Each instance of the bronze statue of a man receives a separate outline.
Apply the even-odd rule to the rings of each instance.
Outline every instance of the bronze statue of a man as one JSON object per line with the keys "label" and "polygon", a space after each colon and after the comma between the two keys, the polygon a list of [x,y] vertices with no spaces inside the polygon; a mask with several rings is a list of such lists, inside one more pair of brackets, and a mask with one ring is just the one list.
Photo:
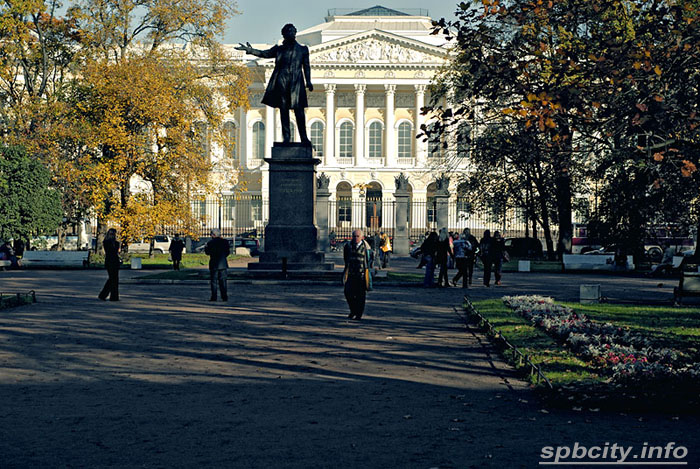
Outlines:
{"label": "bronze statue of a man", "polygon": [[306,88],[313,92],[310,73],[309,51],[307,46],[300,45],[296,40],[297,29],[291,24],[286,24],[282,29],[283,43],[264,51],[252,48],[248,42],[244,45],[240,44],[236,49],[263,58],[275,58],[275,67],[262,100],[263,104],[280,109],[283,139],[285,143],[291,140],[289,109],[294,110],[301,142],[310,145],[306,130],[304,108],[308,107]]}

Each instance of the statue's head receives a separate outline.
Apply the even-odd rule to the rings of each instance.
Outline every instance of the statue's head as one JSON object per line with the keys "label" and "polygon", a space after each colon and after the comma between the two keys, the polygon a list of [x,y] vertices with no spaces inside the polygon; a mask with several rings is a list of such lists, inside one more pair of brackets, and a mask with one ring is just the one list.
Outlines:
{"label": "statue's head", "polygon": [[293,24],[289,23],[284,26],[281,31],[282,35],[285,40],[288,40],[295,39],[297,31],[297,30]]}

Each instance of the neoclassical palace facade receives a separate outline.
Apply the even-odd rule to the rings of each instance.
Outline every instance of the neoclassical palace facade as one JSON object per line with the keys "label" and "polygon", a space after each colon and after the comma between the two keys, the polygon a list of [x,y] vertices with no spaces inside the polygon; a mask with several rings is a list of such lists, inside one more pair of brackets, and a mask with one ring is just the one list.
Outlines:
{"label": "neoclassical palace facade", "polygon": [[[433,77],[449,58],[444,39],[439,35],[431,35],[432,25],[427,11],[398,11],[380,7],[356,11],[331,10],[323,23],[299,32],[296,40],[309,47],[312,79],[314,91],[309,94],[309,107],[306,112],[308,134],[314,146],[315,156],[323,161],[316,169],[330,178],[331,201],[341,198],[357,198],[360,194],[391,201],[395,187],[394,179],[402,172],[408,176],[413,200],[425,200],[436,175],[430,173],[428,144],[415,139],[425,118],[419,110],[427,103],[427,88]],[[281,128],[278,110],[261,104],[262,95],[274,67],[274,59],[261,59],[245,55],[241,57],[251,69],[253,78],[249,110],[240,109],[230,123],[237,141],[234,157],[238,159],[248,193],[266,197],[269,189],[268,165],[264,161],[270,154],[273,141],[281,141]],[[256,49],[269,49],[274,44],[253,44]]]}

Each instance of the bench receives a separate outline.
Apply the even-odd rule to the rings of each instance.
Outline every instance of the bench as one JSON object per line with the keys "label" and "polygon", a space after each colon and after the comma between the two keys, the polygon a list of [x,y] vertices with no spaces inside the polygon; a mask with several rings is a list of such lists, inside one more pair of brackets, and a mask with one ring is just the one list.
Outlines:
{"label": "bench", "polygon": [[11,266],[11,262],[8,260],[0,260],[0,270],[2,270]]}
{"label": "bench", "polygon": [[681,272],[679,286],[674,288],[674,304],[680,305],[682,297],[700,296],[700,272]]}
{"label": "bench", "polygon": [[[615,266],[614,263],[614,254],[594,254],[590,255],[572,254],[563,254],[563,266],[564,270],[604,270],[613,271]],[[629,255],[627,258],[627,270],[634,270],[633,256]]]}
{"label": "bench", "polygon": [[87,267],[89,262],[89,251],[25,251],[23,258],[21,260],[21,264],[25,267],[37,268],[50,267]]}

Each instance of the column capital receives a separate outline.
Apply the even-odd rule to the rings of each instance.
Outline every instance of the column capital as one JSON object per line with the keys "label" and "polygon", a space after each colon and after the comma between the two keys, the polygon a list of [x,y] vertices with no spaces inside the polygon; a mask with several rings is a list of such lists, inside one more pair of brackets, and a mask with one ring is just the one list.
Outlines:
{"label": "column capital", "polygon": [[396,84],[385,84],[384,87],[386,91],[386,94],[394,94],[396,90]]}
{"label": "column capital", "polygon": [[417,93],[425,93],[427,86],[428,85],[422,84],[415,84],[414,87]]}
{"label": "column capital", "polygon": [[354,87],[356,91],[356,94],[364,94],[366,90],[366,85],[364,84],[355,84]]}
{"label": "column capital", "polygon": [[324,85],[326,94],[334,94],[336,91],[336,84],[326,84]]}

